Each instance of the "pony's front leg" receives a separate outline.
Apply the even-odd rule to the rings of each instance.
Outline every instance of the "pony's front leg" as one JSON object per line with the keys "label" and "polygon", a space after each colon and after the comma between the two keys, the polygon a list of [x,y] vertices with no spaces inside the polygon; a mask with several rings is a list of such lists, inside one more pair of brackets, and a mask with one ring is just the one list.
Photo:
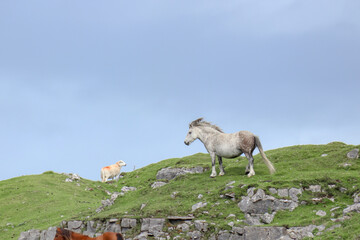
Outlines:
{"label": "pony's front leg", "polygon": [[211,158],[212,162],[212,172],[210,176],[212,178],[216,177],[217,173],[216,172],[215,164],[216,162],[216,157],[215,153],[210,153]]}
{"label": "pony's front leg", "polygon": [[218,156],[218,158],[220,170],[219,176],[223,176],[225,173],[222,162],[222,157]]}

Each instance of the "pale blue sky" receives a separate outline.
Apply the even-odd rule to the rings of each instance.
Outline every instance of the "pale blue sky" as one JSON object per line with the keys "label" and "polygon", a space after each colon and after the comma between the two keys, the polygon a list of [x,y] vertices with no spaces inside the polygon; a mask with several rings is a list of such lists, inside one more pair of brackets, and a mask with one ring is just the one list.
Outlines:
{"label": "pale blue sky", "polygon": [[0,180],[52,170],[56,172],[72,172],[89,179],[99,180],[101,167],[123,160],[129,164],[122,170],[130,171],[167,158],[180,157],[207,151],[198,140],[189,146],[183,144],[189,122],[200,117],[217,124],[226,132],[249,130],[260,136],[265,150],[300,144],[325,144],[336,140],[355,145],[360,144],[360,67],[360,1],[298,1],[290,0],[270,1],[266,0],[214,1],[96,1],[89,0],[22,1],[0,1]]}

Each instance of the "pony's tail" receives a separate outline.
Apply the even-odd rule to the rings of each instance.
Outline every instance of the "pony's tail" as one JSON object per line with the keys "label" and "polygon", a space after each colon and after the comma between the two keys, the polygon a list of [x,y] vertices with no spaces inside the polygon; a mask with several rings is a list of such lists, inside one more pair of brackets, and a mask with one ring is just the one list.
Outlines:
{"label": "pony's tail", "polygon": [[258,148],[261,155],[271,174],[275,173],[276,170],[275,169],[271,162],[268,160],[263,150],[260,140],[258,136],[255,136],[255,143]]}

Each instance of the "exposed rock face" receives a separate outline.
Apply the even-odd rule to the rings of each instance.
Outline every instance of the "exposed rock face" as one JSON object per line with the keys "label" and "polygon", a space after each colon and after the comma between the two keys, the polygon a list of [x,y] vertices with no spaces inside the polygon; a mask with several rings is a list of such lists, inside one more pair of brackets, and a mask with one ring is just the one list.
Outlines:
{"label": "exposed rock face", "polygon": [[181,175],[187,174],[202,173],[204,172],[204,168],[199,166],[198,167],[190,168],[175,168],[167,167],[169,168],[164,168],[157,172],[156,179],[165,179],[169,180],[173,179],[178,176]]}

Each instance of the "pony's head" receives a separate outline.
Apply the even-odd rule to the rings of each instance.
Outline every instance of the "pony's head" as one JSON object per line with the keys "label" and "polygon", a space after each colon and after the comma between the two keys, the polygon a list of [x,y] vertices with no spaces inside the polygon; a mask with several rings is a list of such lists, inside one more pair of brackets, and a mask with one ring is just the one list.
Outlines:
{"label": "pony's head", "polygon": [[116,163],[119,167],[126,166],[126,163],[123,161],[121,160]]}
{"label": "pony's head", "polygon": [[200,125],[199,124],[203,119],[204,118],[200,118],[196,120],[195,120],[189,124],[189,130],[184,141],[185,144],[188,145],[189,145],[195,140],[199,137],[199,129],[196,127]]}
{"label": "pony's head", "polygon": [[56,234],[54,238],[54,240],[71,240],[71,232],[68,230],[60,228],[57,228]]}

